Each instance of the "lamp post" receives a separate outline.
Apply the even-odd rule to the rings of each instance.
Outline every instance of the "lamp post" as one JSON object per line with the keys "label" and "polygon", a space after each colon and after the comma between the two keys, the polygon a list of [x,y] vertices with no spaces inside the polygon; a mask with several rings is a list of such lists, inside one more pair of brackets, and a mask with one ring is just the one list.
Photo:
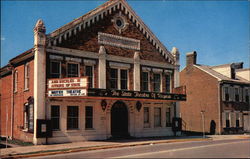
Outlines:
{"label": "lamp post", "polygon": [[202,109],[200,113],[201,113],[202,120],[203,130],[203,138],[205,138],[205,124],[204,115],[205,111],[203,110]]}

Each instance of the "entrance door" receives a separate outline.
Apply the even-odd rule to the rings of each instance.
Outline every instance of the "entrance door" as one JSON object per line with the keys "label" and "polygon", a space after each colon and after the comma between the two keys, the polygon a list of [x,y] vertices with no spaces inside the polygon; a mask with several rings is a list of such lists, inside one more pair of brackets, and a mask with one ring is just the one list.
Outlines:
{"label": "entrance door", "polygon": [[250,115],[249,114],[247,115],[243,115],[244,125],[243,127],[245,128],[243,128],[245,132],[250,132]]}
{"label": "entrance door", "polygon": [[129,136],[128,129],[128,112],[127,107],[123,102],[119,101],[112,106],[111,111],[111,133],[112,137],[124,137]]}

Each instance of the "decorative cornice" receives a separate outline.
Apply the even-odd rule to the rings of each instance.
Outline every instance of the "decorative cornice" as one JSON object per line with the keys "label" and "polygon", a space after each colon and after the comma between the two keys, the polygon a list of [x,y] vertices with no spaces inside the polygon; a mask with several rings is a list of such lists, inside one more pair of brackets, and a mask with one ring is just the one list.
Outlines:
{"label": "decorative cornice", "polygon": [[52,46],[62,42],[62,39],[66,40],[68,38],[72,36],[74,34],[75,36],[77,32],[90,26],[101,19],[115,11],[118,10],[124,11],[125,13],[128,17],[152,44],[157,50],[169,63],[174,64],[175,60],[173,56],[167,49],[153,33],[133,10],[126,1],[122,0],[113,0],[105,3],[95,9],[80,17],[67,24],[51,33],[47,35],[48,39],[48,46]]}

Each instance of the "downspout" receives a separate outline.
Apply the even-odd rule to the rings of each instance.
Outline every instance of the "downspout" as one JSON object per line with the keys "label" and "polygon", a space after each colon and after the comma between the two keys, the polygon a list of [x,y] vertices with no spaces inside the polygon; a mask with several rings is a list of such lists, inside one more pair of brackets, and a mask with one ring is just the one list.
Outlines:
{"label": "downspout", "polygon": [[[13,131],[14,119],[13,121],[14,117],[14,77],[15,79],[14,75],[15,77],[14,73],[15,73],[13,65],[11,65],[12,73],[12,81],[11,88],[12,92],[11,99],[11,134],[10,138],[13,139]],[[7,137],[7,134],[6,135]]]}
{"label": "downspout", "polygon": [[222,118],[221,113],[222,113],[221,110],[221,81],[219,81],[218,84],[218,110],[219,122],[219,126],[218,127],[219,131],[218,131],[221,136],[221,131],[222,121],[221,116]]}

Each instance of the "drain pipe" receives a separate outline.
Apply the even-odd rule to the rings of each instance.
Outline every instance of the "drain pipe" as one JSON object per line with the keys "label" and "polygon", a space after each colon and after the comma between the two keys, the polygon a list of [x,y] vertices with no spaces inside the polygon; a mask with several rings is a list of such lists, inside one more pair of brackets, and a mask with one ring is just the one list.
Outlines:
{"label": "drain pipe", "polygon": [[[12,92],[11,101],[11,126],[10,124],[11,128],[11,134],[10,138],[13,139],[13,126],[14,120],[13,122],[14,118],[14,85],[15,79],[14,81],[15,76],[14,72],[15,73],[14,67],[15,66],[11,65],[12,75],[12,81],[11,88]],[[7,137],[7,134],[6,135]]]}

